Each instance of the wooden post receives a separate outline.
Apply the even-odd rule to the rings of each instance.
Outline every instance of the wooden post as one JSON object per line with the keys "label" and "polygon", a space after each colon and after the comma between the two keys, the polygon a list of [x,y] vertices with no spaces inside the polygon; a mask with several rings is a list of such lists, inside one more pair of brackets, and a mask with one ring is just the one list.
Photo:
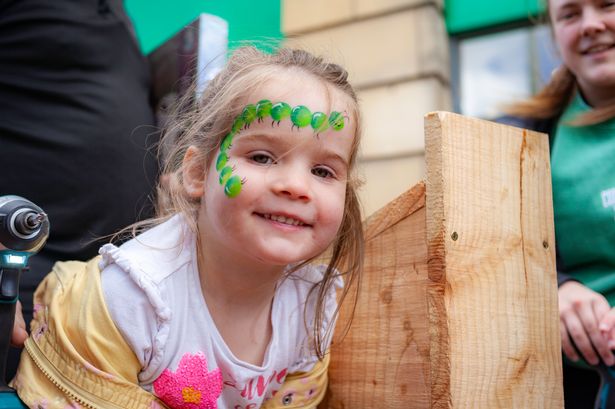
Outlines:
{"label": "wooden post", "polygon": [[[433,113],[426,116],[427,185],[419,184],[378,212],[366,222],[367,252],[365,276],[358,297],[352,326],[343,341],[332,347],[329,394],[321,407],[338,408],[562,408],[563,401],[555,268],[548,141],[546,135],[447,113]],[[343,328],[351,313],[354,300],[350,299],[342,308],[338,328]]]}

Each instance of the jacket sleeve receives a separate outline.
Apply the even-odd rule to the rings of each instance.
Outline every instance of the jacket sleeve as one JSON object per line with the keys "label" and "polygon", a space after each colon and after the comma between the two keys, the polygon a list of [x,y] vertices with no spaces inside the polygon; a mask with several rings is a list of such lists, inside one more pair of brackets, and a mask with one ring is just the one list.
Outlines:
{"label": "jacket sleeve", "polygon": [[101,290],[99,261],[99,257],[87,262],[58,262],[36,290],[34,297],[34,318],[31,324],[31,336],[26,342],[16,377],[12,382],[20,397],[29,407],[64,408],[77,403],[81,406],[112,408],[157,408],[164,407],[155,397],[140,387],[137,378],[140,368],[139,361],[116,328],[106,308]]}
{"label": "jacket sleeve", "polygon": [[557,276],[557,280],[558,288],[565,283],[569,281],[574,281],[578,282],[578,280],[562,271],[563,269],[563,265],[562,267],[563,262],[560,255],[556,247],[556,260]]}

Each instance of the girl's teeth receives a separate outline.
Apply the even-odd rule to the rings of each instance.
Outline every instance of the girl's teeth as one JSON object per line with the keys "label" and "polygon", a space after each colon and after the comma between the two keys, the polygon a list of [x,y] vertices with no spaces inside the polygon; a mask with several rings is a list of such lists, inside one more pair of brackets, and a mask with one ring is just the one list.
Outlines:
{"label": "girl's teeth", "polygon": [[264,217],[271,220],[281,223],[297,226],[302,225],[304,224],[298,220],[297,220],[283,216],[279,216],[267,214],[265,214]]}

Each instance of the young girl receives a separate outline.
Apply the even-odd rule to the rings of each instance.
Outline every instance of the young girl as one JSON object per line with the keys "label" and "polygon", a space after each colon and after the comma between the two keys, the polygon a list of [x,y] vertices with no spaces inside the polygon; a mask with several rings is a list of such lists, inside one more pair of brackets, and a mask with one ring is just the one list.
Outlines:
{"label": "young girl", "polygon": [[[302,51],[283,49],[270,56],[250,47],[238,50],[200,98],[193,112],[185,113],[169,133],[174,145],[166,164],[166,184],[160,188],[164,207],[158,210],[163,221],[119,247],[109,244],[100,248],[101,257],[87,263],[59,263],[36,292],[35,320],[14,385],[23,401],[32,408],[97,407],[243,408],[316,406],[326,390],[327,353],[337,312],[336,291],[342,284],[338,267],[347,274],[345,290],[361,270],[363,245],[360,215],[353,172],[359,139],[359,114],[356,97],[342,68]],[[329,249],[330,263],[325,266],[314,266],[311,262]]]}

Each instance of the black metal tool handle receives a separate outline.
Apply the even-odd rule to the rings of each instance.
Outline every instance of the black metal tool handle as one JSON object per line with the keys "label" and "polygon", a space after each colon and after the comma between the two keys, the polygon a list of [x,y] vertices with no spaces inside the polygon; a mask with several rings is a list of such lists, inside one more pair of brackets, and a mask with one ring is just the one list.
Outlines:
{"label": "black metal tool handle", "polygon": [[23,268],[10,268],[4,267],[0,269],[0,392],[13,391],[7,384],[6,379],[6,369],[7,359],[15,317],[16,305],[18,296],[19,280]]}

